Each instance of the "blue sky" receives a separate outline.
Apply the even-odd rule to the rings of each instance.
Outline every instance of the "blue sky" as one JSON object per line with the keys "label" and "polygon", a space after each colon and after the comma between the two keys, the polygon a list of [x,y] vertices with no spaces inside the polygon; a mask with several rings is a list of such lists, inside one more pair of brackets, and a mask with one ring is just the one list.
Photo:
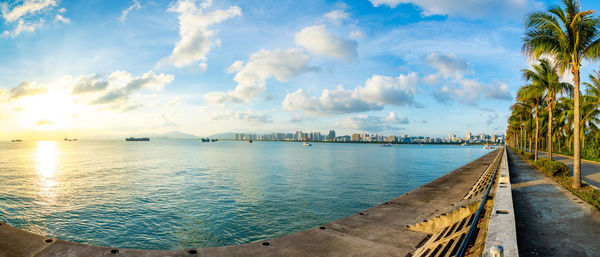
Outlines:
{"label": "blue sky", "polygon": [[[262,132],[335,129],[340,133],[360,132],[402,135],[446,136],[449,132],[464,135],[465,131],[504,134],[508,112],[516,91],[522,84],[520,69],[528,67],[529,61],[520,53],[524,14],[556,3],[527,0],[495,1],[426,0],[302,1],[82,1],[36,0],[1,3],[2,19],[0,26],[0,139],[23,135],[53,135],[68,133],[77,135],[155,133],[177,130],[202,136],[223,132]],[[600,4],[584,1],[583,9],[595,9]],[[593,67],[587,64],[582,75],[584,81]]]}

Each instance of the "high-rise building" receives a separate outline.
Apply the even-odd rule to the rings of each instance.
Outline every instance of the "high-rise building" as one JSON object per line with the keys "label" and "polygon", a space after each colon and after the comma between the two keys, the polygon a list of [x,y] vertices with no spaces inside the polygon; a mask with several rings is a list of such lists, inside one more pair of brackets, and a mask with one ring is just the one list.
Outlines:
{"label": "high-rise building", "polygon": [[336,134],[334,130],[330,130],[327,137],[327,140],[333,141],[335,139],[336,135]]}
{"label": "high-rise building", "polygon": [[351,141],[360,141],[360,135],[355,133],[356,134],[352,134],[351,139]]}
{"label": "high-rise building", "polygon": [[491,136],[491,142],[495,143],[496,141],[496,136],[497,135],[493,134]]}
{"label": "high-rise building", "polygon": [[471,132],[467,131],[466,133],[465,140],[467,140],[467,141],[471,139]]}
{"label": "high-rise building", "polygon": [[390,135],[389,137],[388,135],[386,142],[396,142],[396,137],[392,135]]}

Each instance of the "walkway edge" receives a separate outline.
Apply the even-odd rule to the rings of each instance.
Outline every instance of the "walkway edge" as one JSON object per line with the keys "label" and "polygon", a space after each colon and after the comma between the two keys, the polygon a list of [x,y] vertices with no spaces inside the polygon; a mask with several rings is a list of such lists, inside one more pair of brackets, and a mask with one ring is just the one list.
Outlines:
{"label": "walkway edge", "polygon": [[485,245],[484,257],[495,256],[491,251],[496,251],[500,247],[502,248],[503,256],[509,257],[514,256],[519,256],[518,251],[516,231],[516,223],[514,213],[514,209],[510,179],[507,150],[504,147],[503,152],[503,156],[501,161],[499,181],[496,186],[496,191],[494,199],[494,205],[490,217]]}

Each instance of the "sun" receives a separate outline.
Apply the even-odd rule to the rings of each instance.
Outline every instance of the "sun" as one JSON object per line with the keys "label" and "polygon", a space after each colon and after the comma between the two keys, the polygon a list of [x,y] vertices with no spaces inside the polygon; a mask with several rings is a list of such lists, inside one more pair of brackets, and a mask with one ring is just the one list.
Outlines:
{"label": "sun", "polygon": [[80,107],[75,98],[66,92],[59,91],[57,92],[48,92],[44,94],[27,97],[21,101],[22,109],[18,115],[20,121],[21,127],[26,129],[45,130],[64,129],[73,127],[78,110]]}

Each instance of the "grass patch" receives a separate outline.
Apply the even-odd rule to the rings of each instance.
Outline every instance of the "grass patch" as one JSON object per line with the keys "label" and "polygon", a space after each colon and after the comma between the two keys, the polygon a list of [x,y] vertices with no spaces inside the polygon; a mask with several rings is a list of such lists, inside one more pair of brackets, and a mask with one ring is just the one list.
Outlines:
{"label": "grass patch", "polygon": [[552,161],[545,158],[541,158],[536,162],[532,161],[528,153],[511,147],[509,148],[520,155],[528,162],[534,166],[543,173],[552,178],[559,184],[584,201],[590,204],[599,210],[600,210],[600,191],[583,183],[581,188],[577,189],[572,188],[572,178],[569,174],[569,168],[561,162],[552,160]]}

